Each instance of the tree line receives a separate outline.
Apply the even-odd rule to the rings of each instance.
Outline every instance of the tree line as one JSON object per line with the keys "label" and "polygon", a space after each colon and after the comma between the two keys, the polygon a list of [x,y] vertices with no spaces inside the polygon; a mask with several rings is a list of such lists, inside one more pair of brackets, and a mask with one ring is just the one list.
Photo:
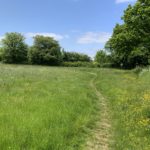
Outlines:
{"label": "tree line", "polygon": [[34,37],[33,38],[34,41],[32,46],[28,46],[25,42],[25,38],[22,34],[14,32],[10,32],[12,33],[6,33],[4,37],[1,42],[0,53],[0,60],[5,63],[24,64],[28,64],[47,65],[60,65],[64,62],[91,62],[91,58],[87,55],[79,53],[73,52],[67,52],[61,49],[61,47],[57,41],[51,37],[47,37],[39,35],[38,35]]}
{"label": "tree line", "polygon": [[98,50],[94,58],[94,61],[87,55],[74,52],[67,52],[61,49],[61,47],[58,42],[51,37],[46,37],[39,35],[33,37],[34,41],[32,46],[28,46],[25,42],[25,38],[22,34],[18,33],[6,33],[5,38],[1,41],[0,54],[0,58],[2,62],[7,63],[26,63],[31,64],[50,65],[54,65],[77,66],[88,66],[93,67],[97,66],[102,67],[115,67],[131,69],[137,66],[145,66],[150,65],[150,0],[138,0],[133,6],[129,5],[127,9],[125,10],[122,18],[123,22],[122,24],[117,24],[114,29],[112,36],[106,44],[104,50]]}

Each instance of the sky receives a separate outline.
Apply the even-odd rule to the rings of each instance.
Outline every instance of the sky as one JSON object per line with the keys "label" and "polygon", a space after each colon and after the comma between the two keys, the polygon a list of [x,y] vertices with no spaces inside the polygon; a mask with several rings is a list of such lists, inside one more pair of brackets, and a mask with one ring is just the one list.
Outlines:
{"label": "sky", "polygon": [[87,54],[93,58],[97,50],[103,49],[106,42],[111,36],[113,31],[114,26],[118,23],[122,23],[121,16],[123,15],[123,11],[126,9],[129,4],[134,4],[136,0],[0,0],[0,38],[1,40],[6,32],[19,32],[23,34],[26,38],[26,42],[30,45],[32,45],[33,41],[32,37],[36,35],[50,36],[59,41],[61,47],[67,51],[71,51],[83,53]]}

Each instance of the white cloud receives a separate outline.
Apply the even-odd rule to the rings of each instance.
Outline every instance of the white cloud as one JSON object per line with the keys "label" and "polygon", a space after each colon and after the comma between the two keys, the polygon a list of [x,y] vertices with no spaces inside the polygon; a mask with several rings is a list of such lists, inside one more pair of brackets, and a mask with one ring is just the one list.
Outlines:
{"label": "white cloud", "polygon": [[108,41],[111,36],[111,34],[106,32],[88,32],[86,33],[80,37],[77,41],[77,43],[81,44],[85,44],[100,43],[104,43]]}
{"label": "white cloud", "polygon": [[131,2],[135,2],[137,0],[116,0],[116,3],[120,3]]}
{"label": "white cloud", "polygon": [[26,38],[31,38],[37,35],[47,36],[52,37],[56,40],[61,40],[65,38],[69,38],[69,36],[67,35],[63,35],[52,33],[35,33],[29,32],[31,33],[25,33]]}

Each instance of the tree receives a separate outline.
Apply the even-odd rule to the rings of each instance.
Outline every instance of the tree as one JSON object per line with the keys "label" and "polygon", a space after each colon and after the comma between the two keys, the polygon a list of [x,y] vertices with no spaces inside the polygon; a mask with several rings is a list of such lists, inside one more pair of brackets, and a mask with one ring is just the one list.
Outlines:
{"label": "tree", "polygon": [[23,35],[19,33],[13,32],[11,33],[7,33],[6,32],[5,37],[6,38],[2,39],[1,45],[2,45],[1,51],[2,49],[1,53],[2,51],[1,57],[2,61],[6,63],[25,63],[27,60],[27,50],[28,48],[24,41],[25,39]]}
{"label": "tree", "polygon": [[34,43],[32,47],[30,49],[28,53],[28,58],[30,63],[33,64],[50,65],[59,65],[61,63],[62,59],[61,49],[59,43],[51,37],[46,37],[38,35],[34,37]]}
{"label": "tree", "polygon": [[123,19],[129,30],[130,32],[133,31],[136,38],[133,39],[137,39],[138,37],[138,40],[133,48],[131,53],[129,57],[129,62],[130,60],[134,67],[137,63],[137,65],[147,65],[149,64],[150,54],[150,29],[150,1],[148,0],[138,0],[134,6],[129,6],[125,12],[123,18]]}
{"label": "tree", "polygon": [[110,62],[110,56],[106,54],[106,52],[102,50],[99,50],[99,52],[98,50],[94,59],[96,63],[97,62],[100,66],[104,66],[105,64]]}
{"label": "tree", "polygon": [[118,23],[114,29],[112,37],[109,41],[109,45],[110,47],[109,49],[112,55],[113,60],[112,58],[114,64],[119,67],[120,65],[120,67],[129,68],[132,66],[133,66],[129,60],[129,55],[130,57],[131,52],[137,44],[138,42],[138,37],[136,37],[134,33],[131,31],[129,32],[127,27],[124,23],[124,25],[118,25]]}
{"label": "tree", "polygon": [[132,68],[136,66],[137,65],[147,65],[149,64],[150,56],[150,30],[150,1],[148,0],[138,0],[134,6],[129,5],[127,9],[125,10],[124,15],[122,18],[124,22],[122,25],[117,24],[115,28],[114,29],[113,34],[111,38],[107,43],[106,48],[110,50],[113,59],[113,63],[117,65],[118,66],[122,66],[125,68]]}

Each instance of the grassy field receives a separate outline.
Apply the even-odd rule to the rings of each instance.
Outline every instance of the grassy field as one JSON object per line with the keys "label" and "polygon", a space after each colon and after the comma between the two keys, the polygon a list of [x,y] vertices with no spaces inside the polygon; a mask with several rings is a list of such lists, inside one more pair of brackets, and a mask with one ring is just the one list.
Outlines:
{"label": "grassy field", "polygon": [[2,65],[0,65],[0,149],[3,150],[11,149],[14,150],[26,149],[27,150],[31,149],[56,150],[65,150],[80,149],[82,144],[85,139],[85,133],[94,125],[95,115],[98,110],[97,103],[97,99],[93,91],[90,87],[89,82],[92,78],[92,75],[84,72],[78,69],[68,68],[61,68],[30,66]]}
{"label": "grassy field", "polygon": [[[5,150],[9,149],[14,150],[39,150],[78,150],[83,149],[84,145],[86,142],[87,137],[95,127],[96,120],[99,118],[99,112],[104,113],[101,111],[105,108],[100,107],[99,102],[100,98],[98,98],[95,92],[100,92],[105,98],[107,100],[110,118],[112,125],[112,139],[114,143],[111,145],[111,149],[116,150],[150,150],[150,71],[143,71],[138,75],[131,71],[126,71],[111,69],[99,69],[77,68],[62,68],[35,66],[7,65],[0,65],[0,149]],[[93,83],[91,87],[91,80]]]}
{"label": "grassy field", "polygon": [[125,71],[109,69],[104,69],[98,72],[98,76],[96,81],[96,85],[99,90],[109,101],[111,111],[113,115],[111,116],[114,130],[113,140],[114,138],[114,144],[111,149],[118,150],[150,150],[150,71],[146,70],[144,70],[138,75],[136,74],[132,71]]}

